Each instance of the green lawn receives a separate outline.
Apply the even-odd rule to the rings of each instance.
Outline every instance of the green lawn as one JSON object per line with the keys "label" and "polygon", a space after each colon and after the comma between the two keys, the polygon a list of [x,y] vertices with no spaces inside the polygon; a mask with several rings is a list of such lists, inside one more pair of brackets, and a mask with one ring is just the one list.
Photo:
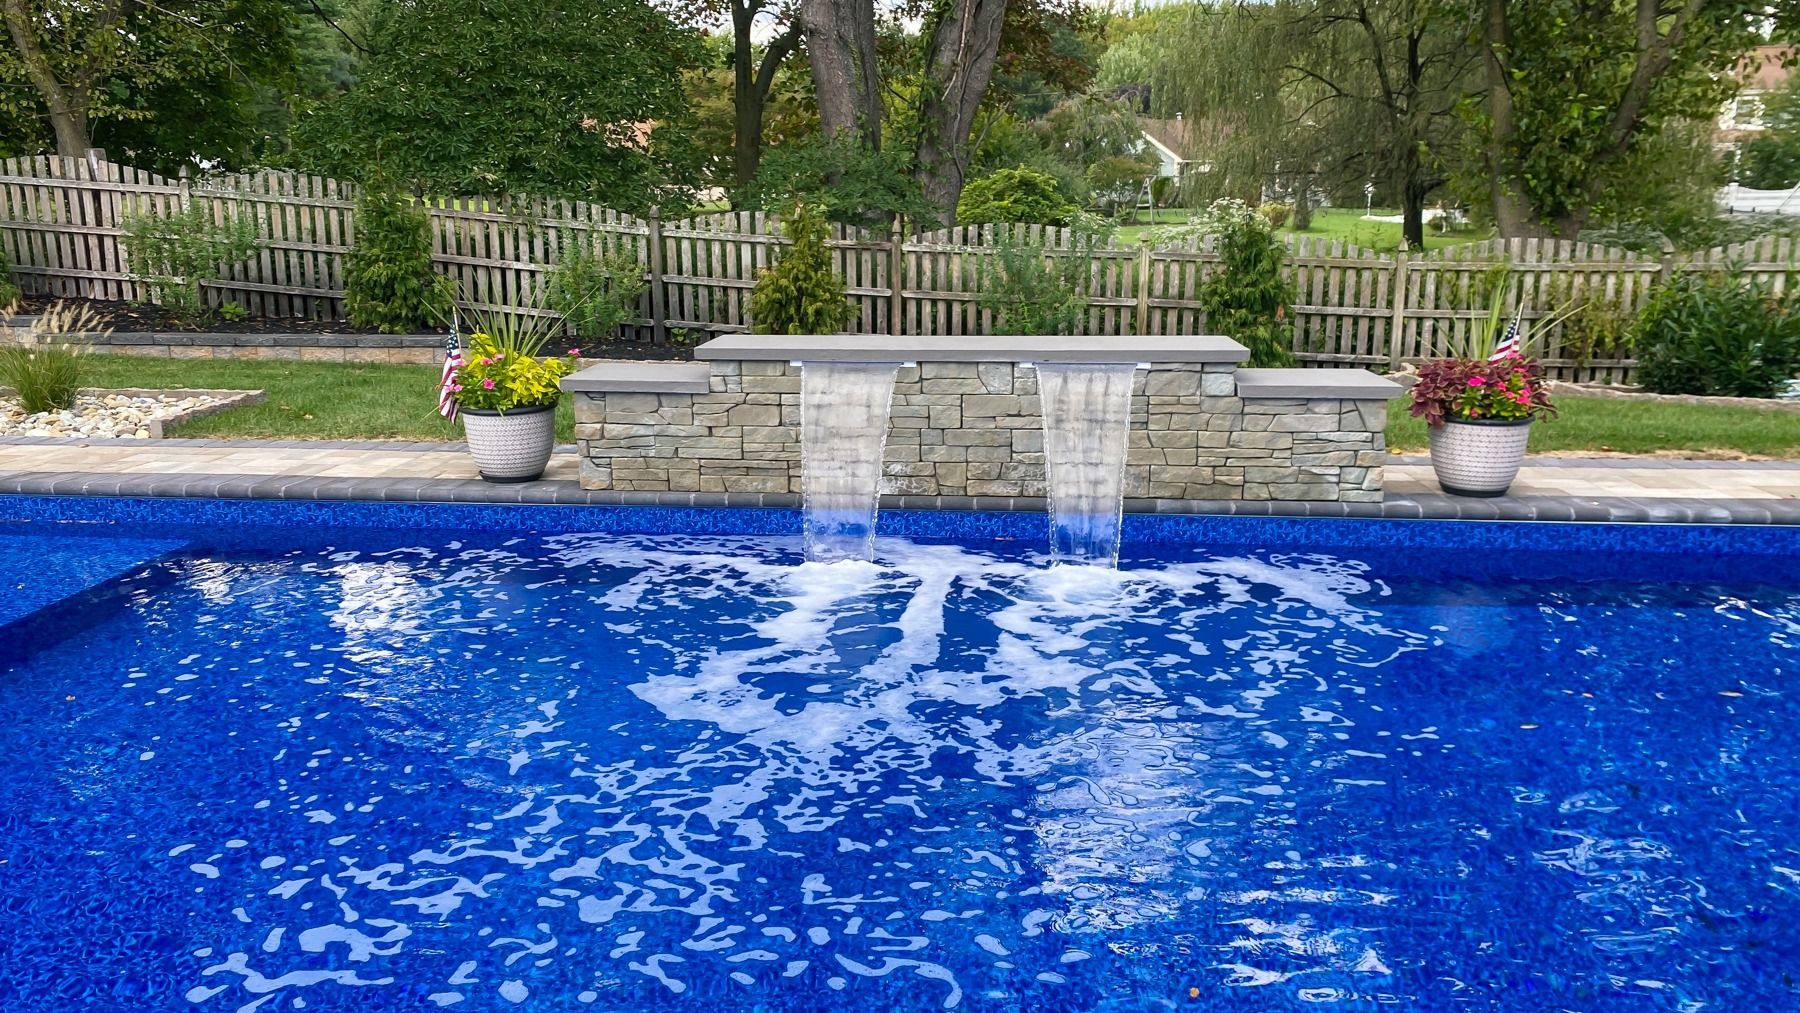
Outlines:
{"label": "green lawn", "polygon": [[[1286,234],[1299,234],[1349,242],[1366,249],[1391,252],[1398,248],[1401,232],[1400,224],[1364,221],[1365,210],[1358,208],[1325,208],[1314,211],[1312,226],[1302,234],[1283,229]],[[1185,223],[1190,212],[1185,209],[1157,209],[1153,222],[1148,213],[1140,213],[1136,224],[1122,224],[1116,232],[1120,245],[1132,245],[1141,241],[1144,232],[1157,225]],[[1487,230],[1465,230],[1440,235],[1428,224],[1426,242],[1427,250],[1479,241],[1491,237]],[[1394,209],[1375,209],[1374,214],[1393,215],[1400,213]]]}
{"label": "green lawn", "polygon": [[[300,439],[371,439],[445,441],[461,439],[461,426],[440,419],[434,412],[437,367],[252,361],[147,359],[122,356],[92,356],[90,385],[104,387],[202,387],[267,390],[267,402],[194,421],[171,434],[184,437]],[[1628,453],[1741,454],[1800,459],[1800,413],[1752,408],[1649,403],[1601,399],[1563,398],[1560,419],[1533,427],[1532,451],[1610,451]],[[1426,446],[1425,424],[1408,416],[1403,398],[1391,404],[1387,436],[1391,450],[1420,451]],[[558,435],[565,442],[574,438],[570,400],[559,406]]]}
{"label": "green lawn", "polygon": [[[435,413],[438,366],[160,359],[98,355],[87,360],[91,375],[83,382],[99,387],[263,389],[269,395],[263,404],[230,410],[184,425],[169,435],[192,438],[367,439],[446,441],[461,440],[461,424],[448,422]],[[558,409],[558,439],[573,440],[573,422],[569,398]]]}
{"label": "green lawn", "polygon": [[[1533,452],[1568,451],[1608,451],[1633,454],[1739,454],[1780,458],[1800,458],[1800,412],[1717,405],[1693,405],[1590,398],[1559,398],[1560,415],[1556,420],[1533,425],[1529,449]],[[1405,397],[1391,402],[1387,438],[1390,450],[1419,452],[1427,448],[1426,425],[1408,414]]]}

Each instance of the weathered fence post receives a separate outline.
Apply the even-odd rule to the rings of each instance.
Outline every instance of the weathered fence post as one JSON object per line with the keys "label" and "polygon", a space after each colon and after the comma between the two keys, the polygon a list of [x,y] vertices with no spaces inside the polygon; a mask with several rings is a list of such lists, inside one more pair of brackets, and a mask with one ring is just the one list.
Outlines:
{"label": "weathered fence post", "polygon": [[1394,277],[1392,313],[1388,338],[1390,371],[1398,371],[1403,364],[1406,309],[1410,286],[1409,254],[1403,246],[1396,254],[1393,264]]}
{"label": "weathered fence post", "polygon": [[1150,293],[1152,266],[1152,255],[1150,242],[1140,241],[1137,262],[1137,279],[1136,330],[1138,336],[1149,335]]}
{"label": "weathered fence post", "polygon": [[1672,278],[1674,270],[1675,246],[1666,236],[1662,238],[1658,278],[1658,285],[1665,284]]}
{"label": "weathered fence post", "polygon": [[905,256],[904,249],[906,220],[904,216],[896,216],[890,232],[888,275],[890,292],[889,299],[889,335],[898,336],[905,334],[904,319],[904,278]]}
{"label": "weathered fence post", "polygon": [[666,296],[663,279],[664,271],[662,228],[659,207],[653,206],[649,211],[647,222],[648,231],[646,252],[649,274],[653,339],[659,345],[667,342],[667,324],[665,308]]}
{"label": "weathered fence post", "polygon": [[[105,269],[106,262],[102,250],[103,238],[97,233],[90,232],[83,243],[87,254],[87,269],[97,274],[85,282],[87,297],[103,299],[115,296],[107,288],[107,282],[97,275]],[[106,194],[98,187],[94,187],[87,194],[87,224],[92,227],[104,227],[109,224],[106,220]],[[85,160],[89,182],[97,183],[110,178],[102,172],[106,161],[105,148],[91,147],[85,150]]]}

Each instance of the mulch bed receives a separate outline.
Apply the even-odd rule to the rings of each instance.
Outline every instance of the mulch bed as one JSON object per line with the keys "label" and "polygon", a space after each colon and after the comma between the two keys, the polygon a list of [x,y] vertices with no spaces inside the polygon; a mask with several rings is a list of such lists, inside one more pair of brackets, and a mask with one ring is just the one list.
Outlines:
{"label": "mulch bed", "polygon": [[196,322],[173,313],[158,305],[125,301],[29,295],[20,300],[20,313],[39,314],[52,303],[61,302],[90,309],[100,318],[102,327],[123,332],[194,332],[260,334],[305,333],[371,334],[380,332],[371,328],[356,328],[346,321],[325,321],[286,317],[256,317],[233,322],[216,315],[210,320]]}
{"label": "mulch bed", "polygon": [[[379,334],[376,329],[355,327],[347,321],[325,321],[285,317],[257,317],[235,322],[218,317],[199,323],[183,318],[157,305],[123,301],[29,295],[19,301],[18,312],[25,315],[39,314],[54,302],[60,301],[90,309],[98,316],[101,328],[119,332],[271,334]],[[567,347],[579,347],[585,358],[643,360],[692,360],[692,346],[615,339],[606,341],[584,340],[573,342]],[[444,327],[432,327],[418,333],[444,333]]]}

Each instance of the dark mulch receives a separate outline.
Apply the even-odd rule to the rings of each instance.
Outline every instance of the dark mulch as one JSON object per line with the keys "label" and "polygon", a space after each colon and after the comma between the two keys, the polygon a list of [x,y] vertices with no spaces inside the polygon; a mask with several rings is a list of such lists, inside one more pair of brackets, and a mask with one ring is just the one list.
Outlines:
{"label": "dark mulch", "polygon": [[28,295],[21,300],[21,312],[38,313],[54,302],[60,301],[90,309],[100,318],[103,327],[122,332],[192,332],[256,334],[301,333],[374,334],[376,329],[355,327],[346,321],[324,321],[287,317],[256,317],[234,322],[215,314],[210,320],[196,321],[177,315],[158,305],[134,303],[126,301]]}
{"label": "dark mulch", "polygon": [[[326,321],[281,317],[255,317],[234,323],[219,317],[197,323],[173,314],[161,306],[123,301],[29,295],[20,299],[19,312],[27,315],[40,313],[52,303],[60,301],[89,308],[100,318],[100,327],[118,332],[191,332],[261,334],[303,333],[318,334],[377,334],[375,329],[354,327],[347,321]],[[585,358],[643,360],[692,360],[692,345],[659,344],[649,341],[579,339],[570,343],[569,347],[579,347]],[[421,333],[443,333],[445,328],[435,327]]]}

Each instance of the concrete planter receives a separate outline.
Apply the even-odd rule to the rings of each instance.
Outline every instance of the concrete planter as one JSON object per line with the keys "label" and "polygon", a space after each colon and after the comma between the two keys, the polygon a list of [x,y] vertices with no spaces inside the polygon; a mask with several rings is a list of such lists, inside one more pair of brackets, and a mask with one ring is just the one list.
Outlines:
{"label": "concrete planter", "polygon": [[1520,469],[1528,442],[1531,419],[1514,421],[1448,421],[1429,430],[1431,463],[1440,485],[1447,494],[1475,497],[1497,497],[1505,494]]}
{"label": "concrete planter", "polygon": [[544,472],[554,448],[555,424],[555,405],[514,408],[503,413],[493,410],[463,408],[460,413],[470,451],[483,480],[499,483],[527,482],[540,478]]}

